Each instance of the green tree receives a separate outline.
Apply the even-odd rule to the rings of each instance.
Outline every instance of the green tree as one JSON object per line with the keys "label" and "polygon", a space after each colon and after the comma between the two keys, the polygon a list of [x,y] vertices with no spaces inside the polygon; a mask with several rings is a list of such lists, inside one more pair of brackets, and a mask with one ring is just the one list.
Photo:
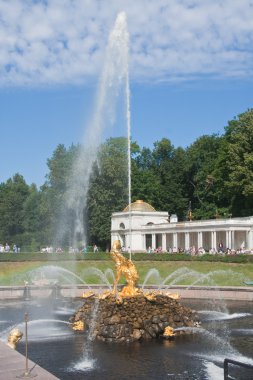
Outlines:
{"label": "green tree", "polygon": [[175,149],[170,140],[163,138],[162,140],[154,143],[154,148],[153,153],[154,161],[153,170],[159,178],[159,182],[158,189],[159,195],[155,204],[154,207],[160,210],[166,210],[170,213],[177,213],[177,214],[181,220],[184,216],[187,208],[188,200],[185,194],[186,163],[186,157],[185,152],[182,147]]}
{"label": "green tree", "polygon": [[[70,237],[73,233],[72,231],[73,219],[73,212],[66,207],[66,201],[65,197],[68,184],[68,179],[70,178],[73,164],[81,146],[71,145],[68,150],[63,144],[59,144],[53,153],[53,156],[47,162],[49,170],[46,183],[42,188],[43,195],[42,202],[42,209],[41,211],[49,223],[48,244],[53,242],[58,245],[59,241],[64,245],[69,245]],[[59,229],[63,230],[62,224],[64,223],[64,236],[59,234]]]}
{"label": "green tree", "polygon": [[45,210],[45,197],[43,192],[38,190],[36,185],[32,184],[30,188],[30,193],[25,202],[24,203],[23,213],[24,215],[24,220],[23,224],[26,237],[25,236],[25,241],[26,245],[32,245],[31,250],[33,250],[36,246],[36,251],[43,245],[48,245],[49,243],[48,237],[51,237],[50,224],[50,214],[48,214],[49,205],[48,204]]}
{"label": "green tree", "polygon": [[35,232],[39,231],[42,227],[41,223],[41,219],[39,211],[41,199],[41,195],[38,191],[36,185],[33,184],[30,188],[30,193],[28,197],[26,199],[24,203],[23,211],[24,217],[24,223],[23,221],[24,230],[28,232]]}
{"label": "green tree", "polygon": [[23,233],[24,231],[24,206],[25,202],[29,195],[29,187],[26,183],[23,177],[19,174],[15,174],[14,176],[6,181],[7,182],[0,185],[0,216],[1,214],[0,223],[0,240],[4,242],[5,241],[11,243],[15,242],[15,237]]}
{"label": "green tree", "polygon": [[90,180],[87,205],[87,217],[88,223],[89,241],[98,245],[104,248],[109,247],[110,241],[111,213],[118,211],[122,211],[126,205],[128,201],[127,158],[127,138],[111,138],[106,141],[106,143],[102,144],[99,150],[97,160],[93,166],[93,171]]}
{"label": "green tree", "polygon": [[134,201],[140,199],[145,201],[149,203],[155,207],[157,200],[159,196],[159,177],[154,169],[154,158],[150,149],[144,147],[141,150],[137,144],[136,145],[137,150],[132,148],[133,153],[132,164],[132,200]]}
{"label": "green tree", "polygon": [[206,135],[199,137],[187,150],[187,159],[188,165],[187,171],[188,197],[192,204],[193,216],[197,219],[205,219],[214,218],[217,213],[222,213],[226,211],[228,204],[224,201],[222,188],[224,188],[221,179],[221,173],[217,172],[218,164],[218,157],[221,157],[224,147],[222,138],[215,134],[210,136]]}
{"label": "green tree", "polygon": [[253,214],[253,109],[250,109],[233,120],[228,122],[228,125],[225,129],[225,133],[224,137],[226,142],[225,152],[226,158],[226,167],[228,174],[227,182],[225,183],[226,195],[231,198],[231,209],[234,216],[247,216]]}

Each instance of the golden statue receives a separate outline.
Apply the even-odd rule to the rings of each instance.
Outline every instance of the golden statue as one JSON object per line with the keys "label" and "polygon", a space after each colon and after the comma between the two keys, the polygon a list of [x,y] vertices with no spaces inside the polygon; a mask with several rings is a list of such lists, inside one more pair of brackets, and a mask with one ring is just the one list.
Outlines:
{"label": "golden statue", "polygon": [[113,294],[116,294],[117,285],[120,279],[121,275],[123,275],[127,282],[127,286],[123,287],[122,291],[119,294],[120,297],[134,296],[139,293],[138,289],[135,286],[139,277],[135,266],[131,260],[126,258],[122,255],[120,251],[121,247],[121,244],[119,240],[114,240],[111,252],[111,256],[115,263],[116,269],[116,277],[113,288]]}
{"label": "golden statue", "polygon": [[172,327],[168,326],[167,326],[164,331],[163,336],[166,338],[171,338],[175,336],[174,329]]}
{"label": "golden statue", "polygon": [[163,294],[170,298],[177,300],[181,298],[179,294],[175,293],[166,292]]}
{"label": "golden statue", "polygon": [[95,295],[93,291],[86,291],[88,292],[83,292],[82,294],[82,298],[89,298]]}
{"label": "golden statue", "polygon": [[14,349],[16,349],[17,343],[22,339],[23,335],[22,331],[21,331],[18,329],[12,329],[8,337],[8,346]]}
{"label": "golden statue", "polygon": [[72,325],[72,329],[76,331],[84,331],[85,326],[83,321],[81,320],[77,321],[75,321]]}

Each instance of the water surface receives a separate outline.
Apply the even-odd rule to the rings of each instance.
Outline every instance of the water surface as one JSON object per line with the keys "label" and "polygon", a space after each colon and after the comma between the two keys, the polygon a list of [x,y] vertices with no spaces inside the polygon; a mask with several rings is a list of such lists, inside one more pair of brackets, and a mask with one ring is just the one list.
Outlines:
{"label": "water surface", "polygon": [[[225,358],[237,360],[253,365],[253,308],[251,302],[244,302],[204,301],[194,300],[181,302],[198,311],[202,323],[201,328],[196,329],[189,335],[178,337],[172,341],[159,339],[146,342],[127,344],[112,344],[97,342],[91,342],[85,334],[72,332],[68,323],[69,318],[80,305],[80,301],[64,300],[34,300],[30,301],[5,301],[0,304],[0,329],[1,339],[6,341],[9,332],[12,328],[17,327],[24,331],[24,315],[26,311],[29,315],[28,329],[29,339],[29,358],[34,361],[61,379],[106,379],[110,380],[145,379],[163,379],[216,380],[223,379],[223,362]],[[239,380],[252,380],[253,375],[252,371],[232,368],[229,373]],[[21,342],[17,350],[24,354],[24,343]]]}

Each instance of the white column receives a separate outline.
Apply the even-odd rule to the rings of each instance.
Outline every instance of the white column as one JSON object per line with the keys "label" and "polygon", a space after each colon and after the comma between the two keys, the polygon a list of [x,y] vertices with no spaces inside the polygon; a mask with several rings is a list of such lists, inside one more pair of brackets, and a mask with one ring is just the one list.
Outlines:
{"label": "white column", "polygon": [[125,235],[126,244],[126,248],[127,252],[129,252],[130,246],[130,235],[128,234]]}
{"label": "white column", "polygon": [[232,246],[232,231],[229,230],[228,233],[228,244],[227,246],[230,250]]}
{"label": "white column", "polygon": [[229,231],[226,231],[226,238],[225,245],[224,249],[229,248]]}
{"label": "white column", "polygon": [[173,247],[171,248],[176,248],[177,251],[178,249],[178,238],[177,233],[173,233]]}
{"label": "white column", "polygon": [[233,229],[231,232],[231,247],[229,248],[234,249],[235,249],[235,232]]}
{"label": "white column", "polygon": [[185,235],[185,248],[187,251],[190,247],[190,245],[189,232],[186,232]]}
{"label": "white column", "polygon": [[145,234],[142,234],[142,250],[145,251],[146,249],[146,239]]}
{"label": "white column", "polygon": [[156,235],[154,234],[152,234],[152,249],[156,249],[157,248],[156,245]]}
{"label": "white column", "polygon": [[166,235],[164,232],[162,235],[162,251],[166,251],[167,249],[166,239]]}
{"label": "white column", "polygon": [[253,248],[253,229],[251,229],[248,234],[248,247],[246,248],[251,249]]}
{"label": "white column", "polygon": [[212,236],[211,234],[212,240],[211,238],[212,244],[212,249],[213,247],[216,251],[217,249],[217,242],[216,235],[216,231],[213,231],[211,232]]}
{"label": "white column", "polygon": [[198,247],[196,247],[197,249],[201,247],[203,247],[203,233],[202,232],[198,232]]}

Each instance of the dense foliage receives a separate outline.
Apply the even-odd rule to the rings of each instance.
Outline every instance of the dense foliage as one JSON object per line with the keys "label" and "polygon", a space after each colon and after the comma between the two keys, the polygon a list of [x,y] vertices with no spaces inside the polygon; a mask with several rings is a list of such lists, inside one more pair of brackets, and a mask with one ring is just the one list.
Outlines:
{"label": "dense foliage", "polygon": [[[180,220],[187,220],[190,204],[194,219],[205,219],[232,216],[236,217],[253,215],[253,108],[228,122],[223,135],[207,135],[199,137],[194,143],[185,149],[181,147],[175,148],[167,137],[153,143],[153,148],[140,148],[136,142],[132,142],[132,200],[142,199],[154,206],[156,210],[168,211],[170,215],[176,213]],[[57,146],[48,162],[48,172],[44,185],[39,189],[33,184],[28,186],[21,174],[16,174],[5,182],[0,184],[0,243],[21,246],[23,250],[39,250],[42,246],[55,244],[56,230],[64,217],[66,231],[71,235],[73,227],[74,211],[69,208],[67,214],[62,215],[62,206],[66,202],[65,195],[74,160],[81,146],[72,146],[68,148],[61,144]],[[88,220],[87,228],[88,244],[96,244],[105,249],[110,243],[110,219],[112,212],[121,211],[128,204],[127,173],[127,138],[111,138],[101,145],[90,175],[89,189],[85,189],[87,201],[83,206],[83,220]],[[66,238],[62,244],[67,248],[70,241]]]}

